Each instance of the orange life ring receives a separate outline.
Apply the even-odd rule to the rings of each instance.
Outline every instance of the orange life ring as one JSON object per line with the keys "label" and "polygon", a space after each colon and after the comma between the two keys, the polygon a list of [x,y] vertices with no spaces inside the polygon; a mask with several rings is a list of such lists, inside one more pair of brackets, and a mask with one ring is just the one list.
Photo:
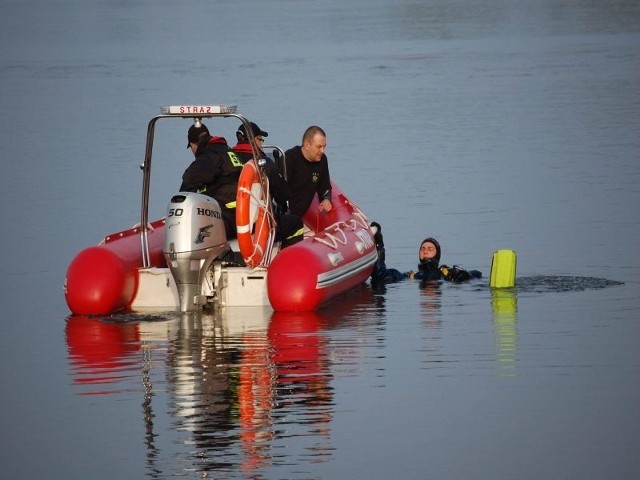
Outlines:
{"label": "orange life ring", "polygon": [[252,159],[244,165],[239,178],[236,200],[236,216],[237,238],[240,250],[246,264],[253,268],[260,264],[266,252],[272,226],[271,216],[269,212],[269,199],[265,189],[261,185],[255,161]]}

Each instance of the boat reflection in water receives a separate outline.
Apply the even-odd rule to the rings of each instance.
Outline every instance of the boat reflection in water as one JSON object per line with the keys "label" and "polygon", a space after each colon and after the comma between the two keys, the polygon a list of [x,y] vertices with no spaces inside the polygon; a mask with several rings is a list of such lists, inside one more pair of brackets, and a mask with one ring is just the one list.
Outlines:
{"label": "boat reflection in water", "polygon": [[70,365],[73,371],[74,383],[84,387],[82,394],[103,394],[118,393],[121,380],[132,375],[138,375],[139,369],[139,358],[141,349],[139,328],[138,324],[118,324],[84,316],[71,316],[67,321],[65,334],[67,345]]}
{"label": "boat reflection in water", "polygon": [[[240,469],[248,475],[263,467],[288,463],[323,462],[330,454],[330,436],[334,407],[330,358],[326,329],[359,328],[363,318],[377,318],[370,312],[377,305],[370,291],[364,289],[356,296],[323,312],[278,312],[256,307],[235,307],[205,312],[183,313],[172,312],[152,316],[129,314],[104,318],[72,316],[67,319],[66,334],[69,362],[74,381],[82,395],[99,393],[141,398],[148,468],[157,473],[163,464],[203,472],[222,472]],[[158,440],[161,435],[179,436],[178,443],[187,448],[178,464],[157,446],[168,442]],[[362,354],[343,346],[333,354],[357,357]],[[158,431],[158,425],[170,425],[170,432]],[[367,316],[357,313],[363,308],[368,310]],[[170,421],[161,421],[163,415],[169,416]]]}

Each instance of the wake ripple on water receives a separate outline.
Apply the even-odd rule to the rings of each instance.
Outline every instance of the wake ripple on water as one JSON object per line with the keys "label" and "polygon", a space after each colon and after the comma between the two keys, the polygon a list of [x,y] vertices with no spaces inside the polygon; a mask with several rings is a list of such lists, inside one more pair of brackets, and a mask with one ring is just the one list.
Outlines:
{"label": "wake ripple on water", "polygon": [[565,292],[582,291],[590,289],[600,289],[624,284],[624,282],[615,281],[596,277],[566,276],[548,276],[540,275],[536,276],[517,278],[515,290],[519,293],[526,293]]}

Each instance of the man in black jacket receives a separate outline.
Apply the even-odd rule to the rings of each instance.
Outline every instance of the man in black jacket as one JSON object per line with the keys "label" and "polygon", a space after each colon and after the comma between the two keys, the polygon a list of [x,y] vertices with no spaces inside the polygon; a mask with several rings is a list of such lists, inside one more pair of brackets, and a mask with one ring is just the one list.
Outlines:
{"label": "man in black jacket", "polygon": [[324,153],[326,146],[326,135],[322,128],[315,126],[310,126],[305,132],[302,139],[302,145],[294,147],[285,152],[286,174],[286,179],[291,189],[292,196],[289,202],[291,212],[302,217],[306,211],[317,193],[320,204],[320,210],[326,212],[330,211],[332,207],[331,198],[331,183],[327,158]]}
{"label": "man in black jacket", "polygon": [[201,193],[212,197],[219,203],[226,231],[227,239],[232,239],[237,237],[235,218],[236,196],[238,181],[243,164],[236,154],[231,150],[223,137],[211,136],[208,129],[203,123],[197,121],[188,130],[188,147],[193,152],[195,159],[183,173],[180,191]]}

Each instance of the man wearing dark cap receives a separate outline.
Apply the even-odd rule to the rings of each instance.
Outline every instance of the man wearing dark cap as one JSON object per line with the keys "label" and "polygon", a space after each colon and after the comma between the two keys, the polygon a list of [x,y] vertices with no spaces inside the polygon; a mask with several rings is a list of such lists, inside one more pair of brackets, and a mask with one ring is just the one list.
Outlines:
{"label": "man wearing dark cap", "polygon": [[[288,184],[278,170],[274,162],[266,156],[262,149],[264,138],[268,136],[267,132],[262,130],[256,123],[250,122],[251,129],[256,145],[258,156],[267,160],[264,164],[264,171],[268,176],[270,192],[274,202],[274,209],[276,220],[276,241],[281,241],[282,247],[296,243],[303,239],[303,224],[300,216],[286,213],[288,209],[287,203],[291,197],[291,191]],[[246,133],[245,125],[241,124],[236,133],[238,142],[232,149],[241,160],[243,164],[252,159],[254,155]]]}
{"label": "man wearing dark cap", "polygon": [[[237,143],[233,148],[233,150],[241,159],[245,163],[253,157],[253,152],[246,133],[246,129],[244,124],[241,124],[236,133]],[[259,150],[259,154],[263,157],[265,156],[261,149],[264,142],[264,138],[268,136],[267,132],[262,130],[256,123],[250,122],[252,132],[253,136],[256,141],[256,145]]]}
{"label": "man wearing dark cap", "polygon": [[195,159],[183,173],[180,191],[201,193],[212,197],[219,203],[226,231],[227,239],[237,238],[235,219],[236,195],[238,181],[243,164],[236,154],[231,150],[223,137],[211,136],[207,127],[197,120],[188,130],[188,147],[193,152]]}

